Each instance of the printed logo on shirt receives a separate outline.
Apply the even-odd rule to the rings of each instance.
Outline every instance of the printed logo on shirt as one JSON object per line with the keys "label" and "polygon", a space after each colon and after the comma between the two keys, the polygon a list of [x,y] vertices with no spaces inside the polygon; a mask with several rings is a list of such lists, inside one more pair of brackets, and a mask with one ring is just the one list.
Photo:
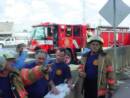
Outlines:
{"label": "printed logo on shirt", "polygon": [[62,75],[62,70],[61,69],[57,69],[56,72],[57,77],[58,76]]}
{"label": "printed logo on shirt", "polygon": [[93,63],[93,65],[98,66],[98,60],[94,60]]}

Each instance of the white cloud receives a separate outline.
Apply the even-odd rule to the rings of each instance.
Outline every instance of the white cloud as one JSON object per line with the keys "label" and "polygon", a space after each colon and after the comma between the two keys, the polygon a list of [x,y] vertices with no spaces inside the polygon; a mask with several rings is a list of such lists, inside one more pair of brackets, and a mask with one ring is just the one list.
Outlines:
{"label": "white cloud", "polygon": [[[93,25],[97,25],[101,23],[104,25],[109,25],[101,16],[98,12],[108,0],[85,0],[85,8],[84,6],[85,15],[83,12],[83,0],[29,0],[29,4],[26,0],[5,0],[6,4],[4,12],[2,16],[6,17],[6,20],[9,21],[13,21],[17,24],[21,26],[24,24],[24,27],[28,27],[34,25],[35,25],[41,22],[47,22],[66,23],[72,23],[70,24],[79,23],[83,23],[83,18],[87,19],[86,20],[86,23],[89,23]],[[123,26],[127,26],[129,23],[128,22],[130,19],[130,14],[121,24]],[[130,0],[122,0],[129,6],[130,6]],[[0,3],[2,3],[1,0]],[[19,28],[21,28],[20,26]]]}
{"label": "white cloud", "polygon": [[130,7],[130,0],[124,0],[122,1]]}
{"label": "white cloud", "polygon": [[27,4],[26,3],[18,2],[16,1],[18,0],[7,0],[6,2],[5,15],[8,19],[16,22],[21,22],[26,19],[27,18],[25,18],[29,11],[28,9],[29,9]]}

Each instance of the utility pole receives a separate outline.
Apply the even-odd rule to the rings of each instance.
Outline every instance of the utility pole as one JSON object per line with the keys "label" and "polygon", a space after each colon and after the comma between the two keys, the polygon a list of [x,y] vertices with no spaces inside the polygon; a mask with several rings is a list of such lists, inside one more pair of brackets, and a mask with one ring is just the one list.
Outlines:
{"label": "utility pole", "polygon": [[[81,0],[82,12],[82,22],[84,26],[88,26],[86,24],[86,1],[85,0]],[[84,44],[86,47],[86,42],[84,42]],[[80,50],[83,51],[83,48]],[[87,36],[85,38],[88,36],[84,35]],[[86,39],[86,41],[87,41],[87,40]],[[85,47],[84,47],[84,48],[85,48]]]}
{"label": "utility pole", "polygon": [[83,24],[86,25],[86,1],[85,0],[81,0],[82,6],[82,16],[83,14],[82,18]]}

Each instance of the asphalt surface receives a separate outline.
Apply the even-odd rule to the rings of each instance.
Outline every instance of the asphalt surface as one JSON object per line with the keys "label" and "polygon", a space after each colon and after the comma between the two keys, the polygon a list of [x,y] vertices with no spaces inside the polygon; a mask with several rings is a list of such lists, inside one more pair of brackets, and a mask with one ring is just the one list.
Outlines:
{"label": "asphalt surface", "polygon": [[112,98],[130,98],[130,79],[126,80],[124,80],[120,85],[118,89],[115,93]]}

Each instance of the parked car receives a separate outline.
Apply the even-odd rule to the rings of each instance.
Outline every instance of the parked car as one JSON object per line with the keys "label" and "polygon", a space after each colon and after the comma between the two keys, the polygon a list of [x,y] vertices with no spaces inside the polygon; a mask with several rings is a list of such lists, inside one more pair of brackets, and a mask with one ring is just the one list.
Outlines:
{"label": "parked car", "polygon": [[0,39],[0,48],[11,46],[15,46],[21,43],[24,43],[26,46],[28,43],[28,41],[26,40],[18,40],[14,37],[6,37],[8,38]]}

